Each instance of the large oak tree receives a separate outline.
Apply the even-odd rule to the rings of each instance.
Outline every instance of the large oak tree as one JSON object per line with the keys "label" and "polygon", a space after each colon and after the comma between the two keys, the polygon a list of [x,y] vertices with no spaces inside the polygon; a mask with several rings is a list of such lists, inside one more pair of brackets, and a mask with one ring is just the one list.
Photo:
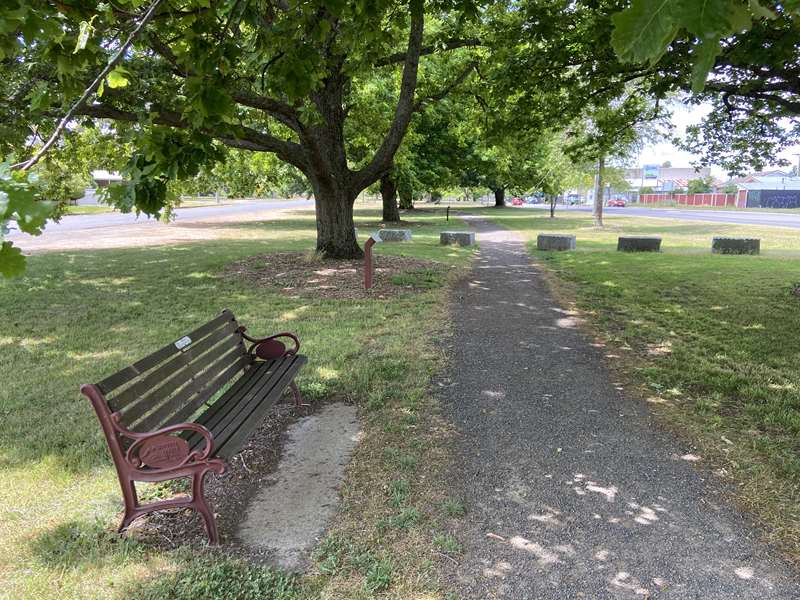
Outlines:
{"label": "large oak tree", "polygon": [[[476,45],[477,39],[465,34],[477,10],[470,0],[353,0],[154,0],[113,0],[106,2],[83,0],[12,0],[0,6],[0,74],[0,131],[6,153],[37,137],[46,139],[71,105],[70,119],[111,120],[121,137],[138,148],[126,171],[130,185],[115,195],[115,204],[155,215],[169,202],[168,181],[195,175],[201,167],[220,159],[219,144],[255,152],[270,152],[305,173],[316,196],[317,250],[331,257],[353,257],[361,255],[353,230],[353,203],[358,193],[388,173],[414,113],[427,102],[441,98],[471,70],[470,65],[418,90],[421,60],[436,61],[435,56]],[[394,99],[389,120],[373,125],[383,133],[367,156],[351,159],[345,125],[353,109],[353,87],[378,71],[387,71]],[[89,85],[109,63],[108,75]]]}

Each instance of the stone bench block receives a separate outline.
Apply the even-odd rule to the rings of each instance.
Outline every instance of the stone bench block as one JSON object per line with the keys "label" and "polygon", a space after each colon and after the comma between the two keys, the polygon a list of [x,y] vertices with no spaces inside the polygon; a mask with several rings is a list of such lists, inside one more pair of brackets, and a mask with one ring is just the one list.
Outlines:
{"label": "stone bench block", "polygon": [[712,243],[712,253],[717,254],[745,254],[756,255],[760,253],[760,239],[755,238],[714,237]]}
{"label": "stone bench block", "polygon": [[618,237],[618,243],[617,250],[627,252],[659,252],[662,239],[658,237],[643,236],[645,237]]}
{"label": "stone bench block", "polygon": [[576,237],[573,235],[551,234],[539,234],[537,237],[537,249],[547,251],[563,251],[574,250],[576,247]]}
{"label": "stone bench block", "polygon": [[440,244],[443,245],[457,244],[460,246],[470,246],[475,244],[475,233],[467,231],[444,231],[440,233]]}
{"label": "stone bench block", "polygon": [[405,229],[382,229],[377,232],[378,236],[382,242],[393,242],[410,241],[412,238],[411,230]]}

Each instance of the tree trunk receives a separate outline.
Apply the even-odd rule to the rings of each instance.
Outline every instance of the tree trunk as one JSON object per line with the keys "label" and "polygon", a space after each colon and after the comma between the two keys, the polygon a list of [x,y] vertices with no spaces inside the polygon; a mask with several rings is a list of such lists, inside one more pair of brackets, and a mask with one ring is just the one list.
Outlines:
{"label": "tree trunk", "polygon": [[317,232],[317,241],[316,250],[327,258],[344,259],[363,258],[363,252],[356,239],[353,215],[353,207],[355,196],[338,186],[330,184],[337,178],[325,178],[331,180],[322,182],[313,180],[311,182],[314,190]]}
{"label": "tree trunk", "polygon": [[398,186],[399,198],[399,208],[406,210],[410,210],[414,208],[413,201],[413,197],[412,190],[408,187],[402,185]]}
{"label": "tree trunk", "polygon": [[554,218],[555,214],[556,199],[556,195],[551,195],[550,198],[550,218]]}
{"label": "tree trunk", "polygon": [[495,207],[506,207],[505,200],[505,188],[501,188],[493,190],[495,198]]}
{"label": "tree trunk", "polygon": [[397,199],[397,185],[389,173],[381,177],[380,184],[380,190],[382,198],[383,210],[382,220],[385,222],[395,222],[400,221]]}
{"label": "tree trunk", "polygon": [[605,157],[601,155],[598,161],[598,169],[595,178],[594,200],[593,213],[594,223],[596,227],[603,227],[603,177],[605,165]]}

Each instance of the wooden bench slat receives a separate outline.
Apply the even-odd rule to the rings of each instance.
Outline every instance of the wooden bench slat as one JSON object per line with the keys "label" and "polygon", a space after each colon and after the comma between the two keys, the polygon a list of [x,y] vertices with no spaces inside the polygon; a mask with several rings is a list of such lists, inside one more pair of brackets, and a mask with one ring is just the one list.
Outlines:
{"label": "wooden bench slat", "polygon": [[270,390],[257,401],[252,401],[226,429],[220,433],[216,455],[221,457],[228,458],[239,452],[251,434],[260,426],[269,410],[280,398],[283,392],[306,361],[305,356],[297,356],[279,378],[270,380]]}
{"label": "wooden bench slat", "polygon": [[163,427],[170,422],[182,422],[187,419],[176,419],[177,414],[185,412],[186,407],[190,405],[196,407],[188,413],[187,418],[201,405],[210,398],[233,377],[246,366],[250,359],[239,352],[238,348],[233,348],[211,367],[199,375],[158,406],[155,410],[149,412],[137,420],[123,421],[135,431],[147,431]]}
{"label": "wooden bench slat", "polygon": [[214,436],[215,442],[221,446],[256,407],[269,393],[286,372],[290,371],[296,357],[287,357],[276,361],[262,375],[257,378],[246,392],[227,399],[225,403],[220,402],[221,406],[215,415],[209,419],[202,415],[198,421],[208,428]]}
{"label": "wooden bench slat", "polygon": [[[247,377],[237,389],[232,389],[219,398],[202,414],[195,421],[212,432],[221,427],[225,417],[229,415],[231,410],[235,410],[243,398],[249,398],[255,395],[258,391],[268,381],[272,374],[277,361],[271,361],[267,363],[263,363]],[[193,445],[201,436],[193,433],[189,438],[189,445]]]}
{"label": "wooden bench slat", "polygon": [[199,343],[196,352],[180,354],[154,371],[143,380],[140,387],[138,383],[128,388],[122,403],[115,399],[109,401],[113,408],[121,412],[125,422],[133,422],[156,403],[162,402],[178,389],[188,384],[201,373],[235,349],[243,356],[247,353],[238,336],[225,332],[219,332]]}
{"label": "wooden bench slat", "polygon": [[131,421],[141,414],[142,406],[150,405],[153,398],[166,398],[169,394],[168,389],[174,390],[190,381],[205,364],[209,365],[221,356],[221,352],[238,345],[242,354],[247,353],[236,330],[236,325],[232,323],[224,326],[169,359],[108,401],[113,410],[122,412],[126,421]]}
{"label": "wooden bench slat", "polygon": [[[129,366],[105,378],[96,384],[104,394],[108,394],[157,365],[171,355],[180,352],[173,342],[152,353]],[[226,309],[217,317],[186,335],[192,339],[202,337],[229,321],[236,322],[232,313]]]}
{"label": "wooden bench slat", "polygon": [[198,417],[197,422],[210,431],[223,418],[230,407],[234,407],[244,395],[258,388],[268,379],[280,360],[270,360],[272,361],[254,363],[253,367],[248,376],[239,381],[240,385],[227,391],[224,395],[211,405],[203,414]]}
{"label": "wooden bench slat", "polygon": [[[198,422],[202,419],[207,419],[214,414],[218,406],[224,403],[226,399],[241,393],[249,389],[263,372],[266,363],[260,362],[256,362],[245,368],[241,377],[237,378],[230,388],[225,391],[223,395],[216,399],[207,408],[196,420]],[[179,415],[188,418],[194,413],[184,414],[183,410]]]}
{"label": "wooden bench slat", "polygon": [[239,380],[245,377],[246,369],[250,359],[245,356],[233,364],[226,370],[213,379],[210,384],[160,425],[162,427],[168,426],[189,421],[193,421],[192,417],[201,407],[212,399],[214,395],[235,377],[238,372],[242,372],[242,376],[237,379],[233,384],[235,387]]}
{"label": "wooden bench slat", "polygon": [[[185,399],[198,392],[208,383],[213,375],[226,368],[233,363],[246,356],[238,346],[226,346],[215,349],[219,356],[209,365],[193,363],[189,365],[180,377],[174,377],[157,390],[130,407],[122,410],[122,423],[132,424],[140,420],[144,415],[169,405],[174,405],[181,398]],[[212,374],[207,374],[210,370]]]}

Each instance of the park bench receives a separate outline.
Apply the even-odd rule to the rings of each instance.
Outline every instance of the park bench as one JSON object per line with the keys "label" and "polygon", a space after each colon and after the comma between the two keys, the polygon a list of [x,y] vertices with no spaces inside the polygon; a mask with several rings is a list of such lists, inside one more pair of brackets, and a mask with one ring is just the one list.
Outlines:
{"label": "park bench", "polygon": [[[214,515],[204,496],[204,479],[208,472],[224,473],[227,461],[240,450],[287,388],[291,389],[298,406],[302,399],[293,378],[308,359],[298,354],[299,340],[291,333],[282,333],[264,338],[249,337],[230,311],[225,310],[221,315],[183,337],[95,384],[82,385],[81,392],[90,399],[104,432],[122,489],[125,511],[119,532],[123,532],[136,518],[155,511],[176,508],[192,508],[203,516],[210,543],[218,544],[218,534]],[[139,503],[134,482],[161,482],[181,478],[191,479],[191,495],[145,504]],[[294,346],[288,349],[281,339],[291,340]]]}

